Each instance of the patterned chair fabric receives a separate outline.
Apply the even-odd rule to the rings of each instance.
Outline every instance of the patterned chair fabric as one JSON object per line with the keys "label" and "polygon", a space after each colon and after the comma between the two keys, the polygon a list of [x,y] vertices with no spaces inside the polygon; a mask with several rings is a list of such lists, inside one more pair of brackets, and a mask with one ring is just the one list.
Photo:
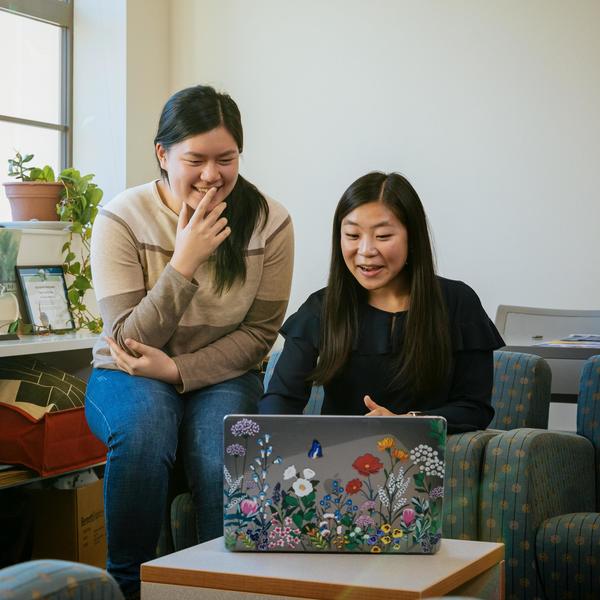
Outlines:
{"label": "patterned chair fabric", "polygon": [[548,600],[556,600],[567,598],[591,600],[600,597],[600,572],[597,567],[600,563],[600,355],[589,358],[585,363],[581,374],[577,412],[577,433],[592,443],[594,450],[594,468],[589,471],[578,465],[579,475],[582,481],[595,481],[595,512],[574,512],[564,511],[544,521],[537,532],[536,543],[537,562],[545,594]]}
{"label": "patterned chair fabric", "polygon": [[443,534],[445,538],[468,540],[479,540],[478,522],[478,513],[480,502],[480,487],[484,453],[487,443],[498,433],[489,431],[477,431],[450,435],[447,440],[445,474],[443,515]]}
{"label": "patterned chair fabric", "polygon": [[596,511],[600,513],[600,354],[589,358],[584,364],[580,378],[580,383],[577,410],[577,432],[591,441],[595,450],[596,478]]}
{"label": "patterned chair fabric", "polygon": [[492,438],[488,443],[485,450],[479,519],[479,539],[484,541],[503,542],[506,548],[506,600],[544,600],[544,594],[536,559],[536,538],[539,528],[546,519],[562,514],[592,511],[595,504],[594,478],[581,475],[594,473],[594,450],[590,441],[578,434],[524,428],[504,432]]}
{"label": "patterned chair fabric", "polygon": [[597,600],[600,595],[600,519],[600,513],[571,513],[546,520],[538,530],[536,538],[536,547],[537,561],[545,595],[547,600],[561,600],[565,598],[587,600]]}
{"label": "patterned chair fabric", "polygon": [[492,394],[492,402],[496,414],[489,428],[507,430],[523,427],[528,427],[546,429],[548,425],[551,379],[551,371],[548,364],[543,358],[531,354],[503,351],[495,351],[494,356],[494,384]]}
{"label": "patterned chair fabric", "polygon": [[123,596],[116,581],[104,570],[87,565],[59,560],[35,560],[8,567],[0,570],[0,600],[33,598],[40,599],[50,598],[54,600],[123,600]]}

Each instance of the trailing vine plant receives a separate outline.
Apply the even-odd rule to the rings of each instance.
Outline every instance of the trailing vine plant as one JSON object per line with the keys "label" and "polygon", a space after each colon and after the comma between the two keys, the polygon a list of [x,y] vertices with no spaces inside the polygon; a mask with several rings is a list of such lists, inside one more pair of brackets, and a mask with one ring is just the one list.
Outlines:
{"label": "trailing vine plant", "polygon": [[[64,272],[72,278],[68,283],[67,289],[68,297],[77,329],[86,328],[91,332],[98,333],[102,332],[102,321],[100,317],[91,313],[85,303],[85,293],[93,287],[90,260],[90,247],[92,227],[98,211],[98,207],[103,195],[102,190],[92,182],[94,174],[81,175],[79,171],[73,168],[68,168],[61,172],[57,180],[65,185],[61,200],[57,207],[60,220],[70,222],[69,231],[69,239],[63,246],[64,262],[63,266]],[[74,251],[74,241],[77,237],[79,241],[79,254]]]}

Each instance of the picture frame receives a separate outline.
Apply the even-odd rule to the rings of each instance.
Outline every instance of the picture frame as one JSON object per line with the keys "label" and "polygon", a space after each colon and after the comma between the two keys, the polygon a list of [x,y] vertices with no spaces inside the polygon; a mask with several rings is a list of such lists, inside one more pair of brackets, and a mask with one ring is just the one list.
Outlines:
{"label": "picture frame", "polygon": [[33,266],[16,266],[15,269],[28,322],[32,325],[34,333],[42,333],[75,331],[76,327],[71,311],[67,293],[67,287],[64,272],[62,265],[37,265]]}

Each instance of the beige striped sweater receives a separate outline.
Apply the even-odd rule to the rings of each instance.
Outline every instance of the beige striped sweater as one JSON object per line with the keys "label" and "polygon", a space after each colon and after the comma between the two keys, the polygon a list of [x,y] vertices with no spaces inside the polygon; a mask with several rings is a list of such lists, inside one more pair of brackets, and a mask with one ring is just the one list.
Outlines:
{"label": "beige striped sweater", "polygon": [[[293,228],[287,210],[268,197],[269,217],[265,227],[254,231],[246,251],[247,277],[243,285],[237,282],[221,296],[215,295],[206,264],[200,266],[191,283],[168,264],[174,249],[177,215],[162,203],[155,181],[124,191],[101,210],[94,224],[91,248],[91,261],[95,291],[104,325],[104,335],[110,335],[125,349],[124,340],[130,338],[163,350],[176,361],[183,383],[177,388],[183,393],[239,376],[257,365],[268,352],[275,340],[286,310],[289,297],[293,264]],[[94,367],[117,369],[103,338],[94,347]]]}

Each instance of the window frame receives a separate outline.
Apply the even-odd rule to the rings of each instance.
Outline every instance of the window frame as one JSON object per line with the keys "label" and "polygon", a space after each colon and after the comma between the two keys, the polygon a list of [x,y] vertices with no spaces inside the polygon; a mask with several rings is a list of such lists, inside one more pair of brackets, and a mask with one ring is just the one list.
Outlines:
{"label": "window frame", "polygon": [[60,78],[61,108],[60,123],[49,122],[26,119],[15,116],[0,114],[0,121],[53,130],[60,132],[60,170],[72,165],[72,126],[73,84],[73,4],[71,0],[0,0],[0,10],[61,27],[61,59]]}

